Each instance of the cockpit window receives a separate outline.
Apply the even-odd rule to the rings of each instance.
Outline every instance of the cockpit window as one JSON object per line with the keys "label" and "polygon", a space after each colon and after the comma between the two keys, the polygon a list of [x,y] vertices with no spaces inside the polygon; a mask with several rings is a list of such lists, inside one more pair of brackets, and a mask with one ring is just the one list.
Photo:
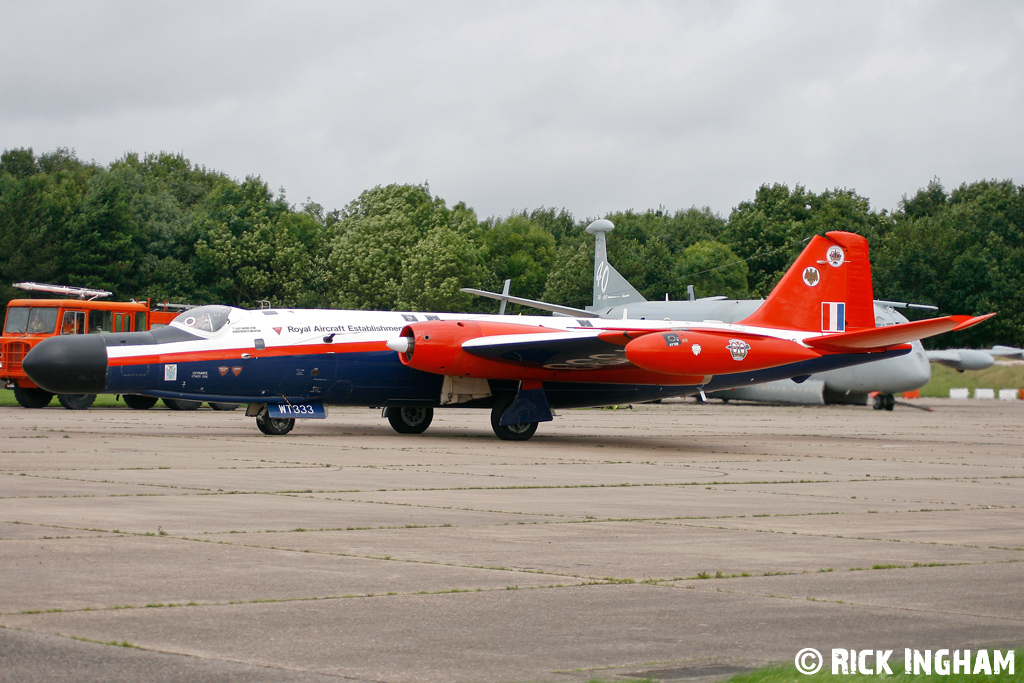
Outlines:
{"label": "cockpit window", "polygon": [[227,323],[230,312],[230,307],[217,305],[209,305],[190,309],[180,314],[174,319],[173,323],[186,329],[192,329],[207,332],[215,332],[219,330]]}

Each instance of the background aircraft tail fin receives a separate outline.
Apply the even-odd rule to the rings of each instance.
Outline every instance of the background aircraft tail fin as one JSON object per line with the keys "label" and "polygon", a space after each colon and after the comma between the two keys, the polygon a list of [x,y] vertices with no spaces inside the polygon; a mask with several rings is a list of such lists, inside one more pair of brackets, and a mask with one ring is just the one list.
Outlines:
{"label": "background aircraft tail fin", "polygon": [[867,239],[854,233],[834,231],[813,238],[758,310],[741,322],[748,325],[776,328],[786,328],[825,333],[835,333],[875,327],[872,282]]}
{"label": "background aircraft tail fin", "polygon": [[593,305],[587,310],[597,310],[626,304],[647,302],[646,298],[642,295],[608,262],[606,240],[606,233],[614,228],[613,222],[603,219],[592,222],[585,230],[595,236],[594,278],[593,285]]}

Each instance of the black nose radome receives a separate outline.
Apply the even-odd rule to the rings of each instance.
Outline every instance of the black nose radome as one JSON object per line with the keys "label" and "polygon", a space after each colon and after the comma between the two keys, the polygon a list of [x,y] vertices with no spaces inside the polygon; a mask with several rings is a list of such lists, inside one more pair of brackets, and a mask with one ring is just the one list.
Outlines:
{"label": "black nose radome", "polygon": [[107,360],[106,347],[102,336],[97,334],[50,337],[40,342],[24,358],[22,366],[32,381],[47,391],[59,394],[94,394],[103,392],[107,383]]}

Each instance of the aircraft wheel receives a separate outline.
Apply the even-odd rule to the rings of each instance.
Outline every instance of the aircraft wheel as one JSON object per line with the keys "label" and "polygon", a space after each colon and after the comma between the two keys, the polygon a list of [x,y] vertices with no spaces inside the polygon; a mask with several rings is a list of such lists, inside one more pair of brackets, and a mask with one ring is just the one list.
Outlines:
{"label": "aircraft wheel", "polygon": [[233,411],[238,408],[239,404],[231,403],[209,402],[209,406],[216,411]]}
{"label": "aircraft wheel", "polygon": [[508,394],[498,399],[491,411],[491,426],[496,436],[500,439],[510,441],[527,441],[535,434],[538,426],[537,422],[508,425],[500,425],[500,418],[515,399],[514,395]]}
{"label": "aircraft wheel", "polygon": [[256,417],[256,423],[259,430],[265,434],[275,436],[284,435],[290,432],[293,428],[296,420],[292,418],[269,418],[265,413]]}
{"label": "aircraft wheel", "polygon": [[880,394],[875,395],[872,402],[872,406],[874,410],[882,410],[893,411],[896,403],[895,397],[891,394]]}
{"label": "aircraft wheel", "polygon": [[59,394],[58,399],[61,405],[65,408],[71,410],[83,410],[92,406],[96,399],[96,395],[88,394]]}
{"label": "aircraft wheel", "polygon": [[199,401],[195,401],[176,399],[172,399],[164,398],[163,401],[167,407],[173,410],[180,410],[184,411],[197,410],[203,403]]}
{"label": "aircraft wheel", "polygon": [[402,434],[418,434],[424,432],[432,422],[433,408],[421,406],[393,406],[386,409],[385,413],[388,420],[395,431]]}
{"label": "aircraft wheel", "polygon": [[16,400],[22,407],[29,408],[42,408],[47,406],[55,395],[40,388],[27,388],[15,386],[13,391]]}
{"label": "aircraft wheel", "polygon": [[137,410],[143,410],[151,408],[155,405],[158,400],[157,398],[153,397],[138,395],[121,395],[125,403],[129,408]]}

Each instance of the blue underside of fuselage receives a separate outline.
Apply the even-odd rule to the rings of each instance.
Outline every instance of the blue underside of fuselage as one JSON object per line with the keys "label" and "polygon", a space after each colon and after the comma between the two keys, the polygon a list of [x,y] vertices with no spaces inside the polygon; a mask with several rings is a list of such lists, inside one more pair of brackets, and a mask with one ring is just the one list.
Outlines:
{"label": "blue underside of fuselage", "polygon": [[[285,403],[320,402],[332,405],[372,406],[413,404],[438,405],[443,382],[442,376],[412,369],[402,364],[393,351],[252,358],[109,367],[106,393],[147,395],[156,397],[234,403]],[[802,376],[907,354],[906,350],[871,354],[839,354],[765,370],[714,376],[707,384],[700,386],[629,385],[567,382],[545,382],[544,387],[550,404],[554,409],[649,401]],[[515,391],[515,382],[492,382],[493,389]]]}

